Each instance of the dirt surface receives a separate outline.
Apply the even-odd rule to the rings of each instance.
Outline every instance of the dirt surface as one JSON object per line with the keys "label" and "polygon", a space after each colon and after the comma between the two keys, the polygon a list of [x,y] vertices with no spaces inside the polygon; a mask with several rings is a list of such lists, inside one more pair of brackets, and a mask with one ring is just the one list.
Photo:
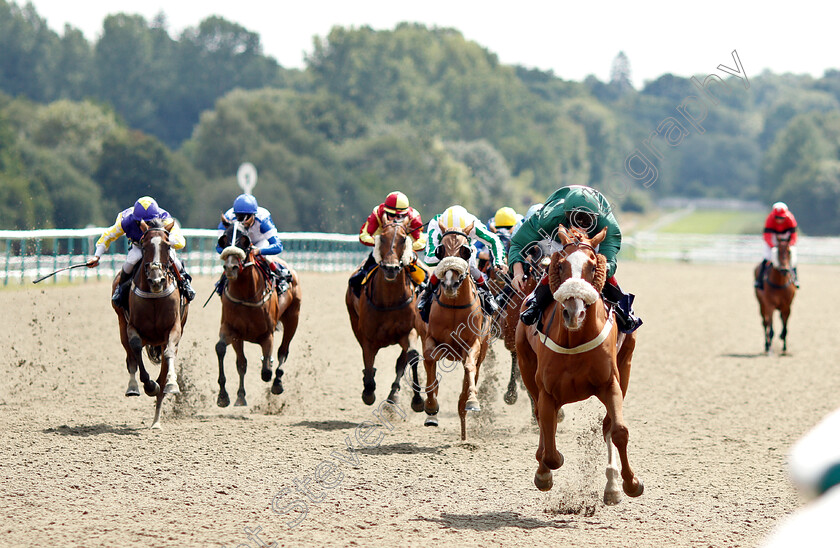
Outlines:
{"label": "dirt surface", "polygon": [[[162,431],[150,431],[154,400],[123,396],[128,380],[107,283],[11,288],[0,291],[0,433],[0,546],[261,546],[275,541],[281,546],[553,545],[584,547],[631,546],[757,546],[783,517],[802,504],[783,472],[788,446],[840,403],[836,356],[840,267],[801,266],[803,286],[794,303],[789,336],[790,356],[764,356],[762,329],[751,285],[751,265],[720,266],[624,263],[619,270],[622,285],[638,294],[637,308],[643,319],[625,409],[630,431],[630,461],[646,486],[645,494],[608,508],[601,503],[607,452],[599,435],[602,406],[595,400],[569,406],[556,438],[566,460],[548,494],[533,487],[537,435],[524,390],[513,407],[502,402],[510,360],[498,341],[478,380],[483,411],[468,417],[468,442],[460,442],[456,403],[462,377],[460,370],[442,374],[440,428],[423,427],[424,415],[411,412],[404,388],[400,405],[407,419],[393,411],[378,419],[374,414],[393,381],[396,349],[381,352],[377,364],[377,402],[372,408],[362,404],[362,354],[351,332],[343,301],[346,275],[302,273],[303,301],[301,324],[286,367],[285,393],[274,397],[259,377],[259,347],[248,345],[247,407],[217,408],[216,344],[220,312],[217,298],[202,310],[213,280],[196,279],[199,295],[186,327],[179,354],[182,395],[165,401]],[[369,433],[367,448],[355,438],[358,424],[385,424]],[[228,390],[235,393],[237,378],[231,350],[227,357]]]}

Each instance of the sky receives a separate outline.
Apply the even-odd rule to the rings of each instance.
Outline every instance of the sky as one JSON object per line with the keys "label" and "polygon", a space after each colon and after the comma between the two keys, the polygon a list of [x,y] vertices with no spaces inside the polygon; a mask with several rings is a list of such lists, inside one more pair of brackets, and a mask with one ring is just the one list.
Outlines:
{"label": "sky", "polygon": [[719,65],[735,68],[731,52],[736,49],[747,78],[768,69],[777,73],[809,74],[819,78],[827,68],[840,68],[836,36],[837,9],[830,3],[801,0],[778,10],[767,4],[714,0],[687,3],[644,0],[613,2],[576,2],[524,0],[501,2],[465,0],[409,2],[397,0],[295,0],[203,0],[199,1],[117,0],[29,0],[51,28],[61,34],[66,23],[81,30],[91,42],[99,36],[105,16],[121,12],[142,15],[149,21],[161,11],[166,15],[172,37],[209,16],[218,15],[260,35],[264,51],[286,68],[303,68],[305,55],[312,52],[314,36],[325,37],[333,26],[353,27],[368,26],[378,30],[392,29],[401,21],[419,22],[431,27],[452,27],[498,56],[499,61],[552,72],[561,79],[579,81],[591,74],[603,81],[609,80],[611,62],[623,50],[630,60],[633,84],[637,87],[666,73],[682,76],[720,74]]}

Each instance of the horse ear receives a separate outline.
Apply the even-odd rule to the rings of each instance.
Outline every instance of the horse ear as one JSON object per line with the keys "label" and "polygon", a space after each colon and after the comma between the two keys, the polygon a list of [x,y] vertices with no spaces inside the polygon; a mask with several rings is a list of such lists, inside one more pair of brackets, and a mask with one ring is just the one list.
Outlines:
{"label": "horse ear", "polygon": [[171,218],[164,223],[164,228],[169,232],[171,231],[175,224],[175,220]]}
{"label": "horse ear", "polygon": [[558,236],[560,240],[561,244],[566,245],[570,243],[571,239],[567,230],[565,226],[559,224],[558,231]]}
{"label": "horse ear", "polygon": [[143,220],[141,220],[139,225],[142,232],[146,232],[148,230],[148,226],[146,222]]}
{"label": "horse ear", "polygon": [[227,227],[231,225],[231,221],[230,221],[226,218],[224,214],[222,214],[221,217],[221,222],[223,225],[223,226]]}
{"label": "horse ear", "polygon": [[465,226],[464,233],[468,235],[473,231],[475,222],[474,220],[471,224],[466,227]]}
{"label": "horse ear", "polygon": [[590,240],[590,244],[594,247],[596,247],[605,239],[608,227],[604,227],[595,237]]}

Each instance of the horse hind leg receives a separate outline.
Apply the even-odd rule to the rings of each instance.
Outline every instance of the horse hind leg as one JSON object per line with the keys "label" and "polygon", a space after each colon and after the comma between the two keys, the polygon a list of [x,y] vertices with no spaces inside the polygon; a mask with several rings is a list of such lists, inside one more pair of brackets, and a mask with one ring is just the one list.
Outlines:
{"label": "horse hind leg", "polygon": [[283,366],[288,358],[290,344],[296,332],[299,320],[300,310],[300,298],[295,296],[289,306],[284,312],[279,322],[283,325],[283,336],[277,354],[278,365],[276,370],[273,384],[271,389],[272,393],[278,395],[283,393],[282,377],[284,373]]}
{"label": "horse hind leg", "polygon": [[137,364],[130,359],[126,359],[128,372],[130,376],[127,389],[124,396],[140,396],[139,385],[136,376],[138,368]]}
{"label": "horse hind leg", "polygon": [[605,439],[608,454],[607,479],[604,495],[604,504],[617,504],[622,499],[616,494],[617,488],[617,473],[613,445],[617,450],[621,466],[622,487],[625,494],[631,497],[637,497],[644,493],[644,483],[637,478],[630,465],[627,453],[627,449],[629,438],[629,431],[623,419],[621,390],[618,382],[613,382],[597,395],[607,409],[607,416],[604,420]]}
{"label": "horse hind leg", "polygon": [[609,415],[604,418],[603,425],[603,435],[607,449],[607,465],[606,472],[607,482],[603,496],[603,500],[606,505],[614,505],[619,503],[623,499],[618,479],[620,477],[619,468],[617,464],[617,450],[612,441],[612,436],[611,431],[612,427]]}
{"label": "horse hind leg", "polygon": [[157,382],[153,381],[144,366],[142,359],[142,354],[143,346],[140,336],[135,332],[129,333],[128,340],[129,344],[134,357],[134,361],[139,369],[140,376],[140,380],[143,384],[145,393],[149,396],[156,396],[160,391],[160,387]]}
{"label": "horse hind leg", "polygon": [[508,386],[503,398],[504,402],[509,405],[515,404],[518,398],[517,387],[518,368],[516,351],[511,351],[511,373]]}
{"label": "horse hind leg", "polygon": [[406,348],[405,347],[397,359],[395,366],[396,377],[391,386],[391,389],[387,398],[387,401],[393,404],[397,404],[399,399],[400,385],[400,381],[404,375],[408,360]]}
{"label": "horse hind leg", "polygon": [[169,394],[176,395],[181,393],[177,378],[175,365],[176,361],[176,350],[173,348],[168,348],[163,351],[160,373],[158,382],[164,384],[163,394]]}
{"label": "horse hind leg", "polygon": [[150,429],[154,429],[158,430],[161,429],[161,425],[160,421],[161,415],[162,402],[166,394],[161,392],[156,397],[154,418]]}
{"label": "horse hind leg", "polygon": [[224,372],[224,359],[226,352],[228,342],[224,336],[220,336],[220,340],[216,343],[215,348],[218,360],[219,372],[218,382],[219,386],[219,394],[217,400],[217,405],[220,407],[227,407],[230,403],[229,395],[226,390],[226,378]]}
{"label": "horse hind leg", "polygon": [[247,370],[247,360],[244,353],[244,344],[242,340],[233,340],[233,345],[236,355],[236,362],[237,372],[239,376],[239,387],[237,391],[237,398],[235,401],[234,406],[247,406],[246,397],[246,393],[244,383],[245,374]]}

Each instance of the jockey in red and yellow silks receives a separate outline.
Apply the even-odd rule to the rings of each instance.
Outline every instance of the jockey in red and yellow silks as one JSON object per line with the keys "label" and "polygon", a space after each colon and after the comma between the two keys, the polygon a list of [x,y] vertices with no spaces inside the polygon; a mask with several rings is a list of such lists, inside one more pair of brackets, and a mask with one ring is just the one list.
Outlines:
{"label": "jockey in red and yellow silks", "polygon": [[798,276],[796,271],[797,261],[797,254],[796,245],[798,238],[798,226],[795,217],[784,202],[776,202],[766,219],[763,234],[765,245],[765,253],[755,281],[755,287],[759,289],[763,288],[763,280],[766,268],[773,260],[773,249],[778,246],[779,237],[789,239],[790,262],[793,270],[796,287],[799,287]]}
{"label": "jockey in red and yellow silks", "polygon": [[[387,195],[385,201],[375,207],[360,229],[359,236],[360,242],[372,248],[375,244],[375,237],[380,234],[384,225],[393,222],[401,222],[407,218],[409,235],[412,241],[412,248],[414,252],[424,249],[426,244],[426,238],[422,232],[423,224],[420,214],[410,206],[408,199],[402,192],[394,191]],[[362,283],[367,275],[376,264],[372,251],[362,267],[351,276],[349,283],[358,297]],[[416,252],[408,269],[412,280],[417,285],[423,284],[426,278],[425,269],[417,263]]]}

